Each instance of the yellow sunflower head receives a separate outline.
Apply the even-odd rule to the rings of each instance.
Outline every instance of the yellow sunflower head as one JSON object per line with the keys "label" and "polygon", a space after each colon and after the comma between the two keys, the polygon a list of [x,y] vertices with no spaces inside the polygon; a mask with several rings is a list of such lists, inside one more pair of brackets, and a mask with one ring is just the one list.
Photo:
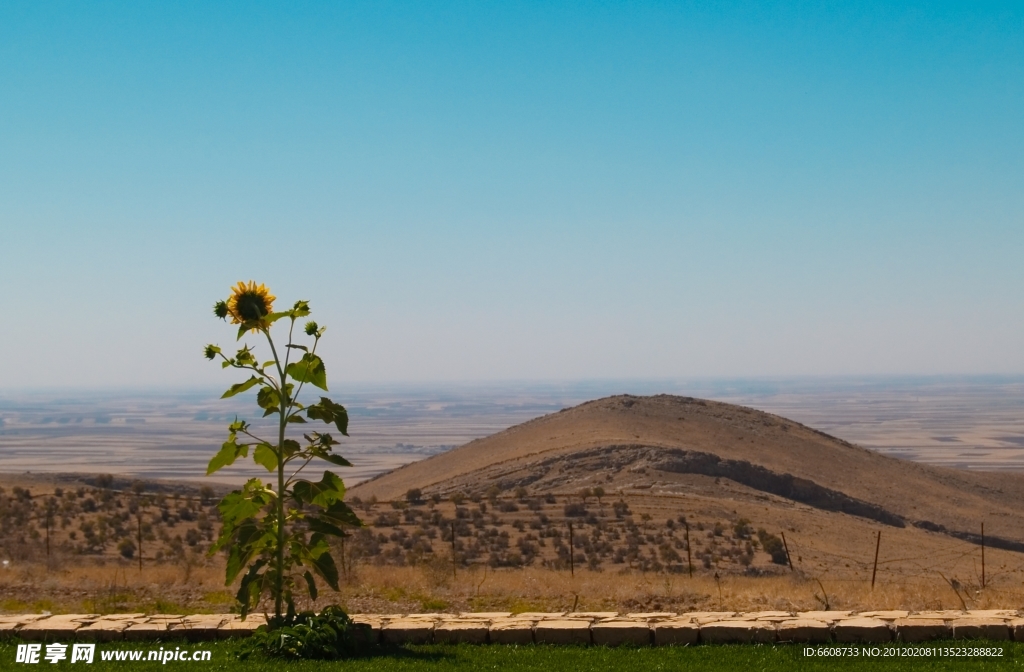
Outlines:
{"label": "yellow sunflower head", "polygon": [[248,283],[240,281],[232,290],[231,295],[227,301],[227,310],[233,324],[254,324],[254,330],[265,325],[263,319],[273,311],[273,302],[276,297],[270,294],[268,289],[262,284],[257,285],[253,280]]}

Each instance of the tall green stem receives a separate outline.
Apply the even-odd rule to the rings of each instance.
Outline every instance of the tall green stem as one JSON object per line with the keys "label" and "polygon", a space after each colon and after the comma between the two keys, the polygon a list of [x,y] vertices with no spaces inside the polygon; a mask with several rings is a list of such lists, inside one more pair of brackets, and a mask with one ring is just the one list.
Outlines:
{"label": "tall green stem", "polygon": [[279,374],[280,386],[280,404],[279,433],[277,449],[277,469],[278,473],[277,506],[277,551],[275,561],[276,566],[275,577],[275,616],[279,618],[282,614],[285,533],[284,476],[284,457],[283,450],[287,418],[287,412],[290,404],[287,398],[285,379],[285,373],[268,330],[265,333],[269,342]]}

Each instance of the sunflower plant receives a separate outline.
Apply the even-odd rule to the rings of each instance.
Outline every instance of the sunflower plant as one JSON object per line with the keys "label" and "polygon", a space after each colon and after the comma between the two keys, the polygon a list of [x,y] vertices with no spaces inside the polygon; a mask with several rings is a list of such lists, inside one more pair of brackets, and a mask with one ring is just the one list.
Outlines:
{"label": "sunflower plant", "polygon": [[[207,476],[249,455],[274,476],[272,480],[250,479],[242,488],[226,495],[218,504],[223,524],[220,536],[209,552],[229,548],[225,585],[230,585],[241,575],[237,598],[243,618],[267,595],[274,601],[274,623],[287,623],[295,614],[295,593],[304,589],[314,601],[318,596],[317,577],[337,591],[339,576],[327,538],[345,536],[344,528],[362,525],[356,515],[343,501],[345,489],[342,479],[328,469],[317,482],[303,477],[305,468],[317,459],[341,467],[352,466],[344,457],[333,452],[339,442],[328,432],[303,431],[301,441],[289,437],[289,430],[316,420],[333,426],[341,435],[347,436],[348,417],[346,409],[325,396],[306,406],[297,400],[306,384],[327,392],[326,366],[315,351],[326,329],[308,320],[301,331],[306,336],[305,343],[296,342],[296,323],[310,315],[309,302],[298,300],[289,311],[273,312],[274,298],[263,284],[238,282],[228,299],[214,304],[214,315],[239,326],[236,341],[251,333],[265,338],[272,358],[261,363],[255,349],[244,343],[230,358],[216,345],[206,345],[205,356],[211,360],[221,359],[222,367],[238,369],[251,373],[249,379],[231,386],[221,397],[228,398],[256,388],[256,401],[265,417],[276,416],[276,436],[264,439],[250,423],[237,419],[228,426],[228,439],[209,463]],[[287,341],[280,350],[270,331],[280,321],[287,325]]]}

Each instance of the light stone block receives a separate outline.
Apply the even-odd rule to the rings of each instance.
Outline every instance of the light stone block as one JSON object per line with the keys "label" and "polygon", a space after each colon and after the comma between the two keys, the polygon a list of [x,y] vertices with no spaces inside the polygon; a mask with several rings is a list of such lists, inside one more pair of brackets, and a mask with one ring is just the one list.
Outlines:
{"label": "light stone block", "polygon": [[998,618],[975,618],[967,617],[952,621],[951,625],[954,639],[981,639],[1002,641],[1010,639],[1010,633],[1008,621]]}
{"label": "light stone block", "polygon": [[521,645],[533,643],[533,621],[522,619],[494,621],[489,628],[488,635],[490,643]]}
{"label": "light stone block", "polygon": [[225,639],[250,636],[259,627],[266,624],[266,618],[261,614],[249,614],[244,622],[237,616],[233,616],[223,623],[217,630],[217,639]]}
{"label": "light stone block", "polygon": [[651,630],[646,622],[620,620],[603,622],[595,624],[591,627],[592,640],[595,645],[613,646],[628,645],[650,645],[652,638]]}
{"label": "light stone block", "polygon": [[690,645],[695,644],[699,641],[700,625],[689,620],[667,620],[655,622],[651,625],[655,646],[680,645]]}
{"label": "light stone block", "polygon": [[630,613],[625,616],[630,619],[649,621],[668,620],[677,618],[677,613],[673,612],[640,612],[636,613]]}
{"label": "light stone block", "polygon": [[881,610],[879,611],[867,611],[859,613],[857,617],[866,618],[875,618],[887,621],[894,621],[900,618],[906,618],[909,616],[909,612],[904,610]]}
{"label": "light stone block", "polygon": [[217,639],[219,635],[219,628],[231,617],[227,615],[194,615],[185,617],[179,622],[169,624],[169,629],[172,636],[185,636],[190,642],[209,641]]}
{"label": "light stone block", "polygon": [[430,643],[433,638],[434,624],[432,620],[416,619],[394,621],[384,624],[381,629],[381,639],[383,643],[396,645],[405,644],[423,644]]}
{"label": "light stone block", "polygon": [[987,610],[970,610],[966,612],[965,617],[976,618],[997,618],[1007,620],[1019,617],[1020,613],[1016,610],[1008,609],[989,609]]}
{"label": "light stone block", "polygon": [[738,615],[742,620],[761,620],[766,621],[781,622],[785,620],[791,620],[795,617],[793,613],[784,611],[760,611],[758,612],[750,612],[742,613]]}
{"label": "light stone block", "polygon": [[16,632],[18,636],[28,641],[58,640],[72,637],[78,629],[96,620],[99,616],[95,614],[71,614],[52,616],[27,623]]}
{"label": "light stone block", "polygon": [[891,641],[892,635],[889,625],[885,620],[866,617],[858,617],[837,621],[833,626],[833,633],[837,642],[842,643],[882,643]]}
{"label": "light stone block", "polygon": [[489,627],[486,621],[481,620],[469,622],[457,622],[453,621],[443,622],[434,627],[434,641],[440,643],[459,643],[482,644],[488,642],[488,633]]}
{"label": "light stone block", "polygon": [[837,621],[847,619],[853,617],[851,611],[839,610],[841,611],[833,611],[815,611],[797,612],[794,617],[795,619],[820,621],[831,624]]}
{"label": "light stone block", "polygon": [[565,618],[572,619],[588,619],[593,621],[618,617],[618,612],[570,612],[565,615]]}
{"label": "light stone block", "polygon": [[538,622],[534,630],[534,639],[537,644],[591,644],[590,622],[586,620],[575,620],[561,619],[559,620],[543,620]]}
{"label": "light stone block", "polygon": [[831,632],[829,624],[818,620],[800,618],[783,621],[777,625],[777,637],[780,642],[815,643],[825,643],[831,641]]}
{"label": "light stone block", "polygon": [[896,640],[901,642],[914,643],[940,639],[950,639],[952,632],[948,623],[941,619],[911,618],[894,620]]}
{"label": "light stone block", "polygon": [[765,621],[725,620],[700,625],[700,637],[702,642],[719,644],[730,643],[770,643],[776,640],[776,630],[773,624]]}

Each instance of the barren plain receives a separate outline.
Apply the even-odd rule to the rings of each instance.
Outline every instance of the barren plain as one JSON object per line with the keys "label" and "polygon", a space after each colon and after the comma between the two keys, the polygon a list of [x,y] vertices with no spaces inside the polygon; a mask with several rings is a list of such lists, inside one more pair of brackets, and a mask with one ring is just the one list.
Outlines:
{"label": "barren plain", "polygon": [[[339,600],[354,611],[610,609],[623,611],[708,608],[905,608],[1018,607],[1024,603],[1021,453],[1024,442],[1024,382],[972,380],[720,383],[687,391],[772,412],[680,397],[615,397],[556,412],[600,393],[600,386],[537,388],[509,399],[507,388],[466,388],[439,395],[395,389],[349,396],[352,436],[342,451],[357,465],[343,474],[349,484],[410,464],[352,489],[349,497],[366,524],[336,550],[345,557],[345,584]],[[247,406],[200,395],[119,395],[87,399],[39,397],[0,402],[0,470],[12,472],[2,479],[4,569],[0,569],[0,610],[225,610],[232,590],[221,586],[222,559],[204,555],[217,526],[213,495],[259,470],[234,468],[222,482],[200,477],[227,423]],[[129,546],[143,546],[142,569],[134,552]],[[96,471],[115,475],[97,482]],[[987,535],[983,561],[981,523]]]}

